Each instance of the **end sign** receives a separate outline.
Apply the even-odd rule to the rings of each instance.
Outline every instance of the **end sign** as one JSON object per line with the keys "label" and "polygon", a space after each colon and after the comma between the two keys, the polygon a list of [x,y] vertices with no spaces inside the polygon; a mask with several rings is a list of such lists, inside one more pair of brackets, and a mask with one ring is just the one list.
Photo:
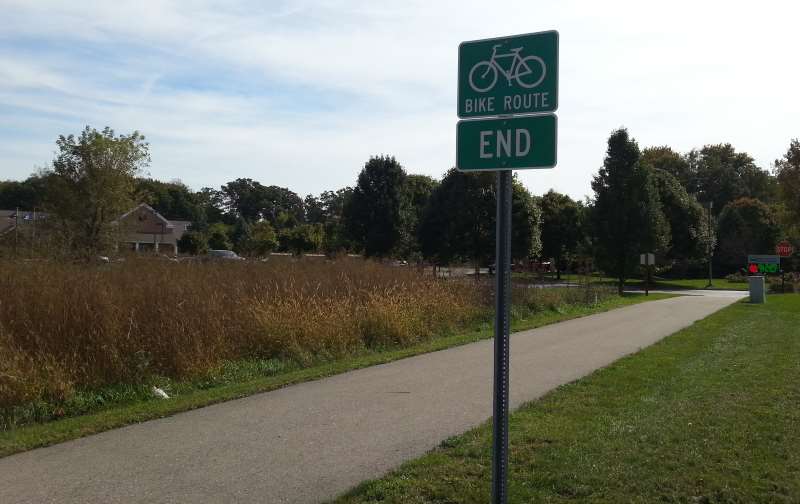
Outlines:
{"label": "end sign", "polygon": [[553,113],[558,107],[558,31],[546,31],[537,33],[465,42],[459,46],[458,74],[458,116],[464,119],[457,123],[457,139],[456,168],[462,171],[500,171],[518,169],[553,168],[556,164],[557,140],[557,119]]}
{"label": "end sign", "polygon": [[553,168],[556,164],[557,120],[555,115],[550,114],[538,116],[526,116],[475,121],[459,121],[457,128],[457,146],[456,167],[462,171],[475,171],[544,168]]}

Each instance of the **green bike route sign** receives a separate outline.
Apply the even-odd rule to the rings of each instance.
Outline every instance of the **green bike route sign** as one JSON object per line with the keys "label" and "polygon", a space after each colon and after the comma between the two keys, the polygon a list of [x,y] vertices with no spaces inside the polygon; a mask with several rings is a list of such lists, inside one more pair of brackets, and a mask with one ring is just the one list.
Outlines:
{"label": "green bike route sign", "polygon": [[553,112],[558,108],[558,31],[547,31],[538,33],[465,42],[459,45],[458,72],[458,117],[463,118]]}
{"label": "green bike route sign", "polygon": [[557,121],[555,114],[525,116],[478,120],[462,120],[457,123],[457,139],[456,168],[462,171],[484,171],[541,168],[551,168],[556,165]]}

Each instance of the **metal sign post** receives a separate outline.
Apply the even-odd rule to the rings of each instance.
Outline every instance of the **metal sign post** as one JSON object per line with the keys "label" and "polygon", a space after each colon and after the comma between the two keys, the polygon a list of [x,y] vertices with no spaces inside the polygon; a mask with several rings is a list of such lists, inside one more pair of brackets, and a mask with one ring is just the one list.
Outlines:
{"label": "metal sign post", "polygon": [[492,504],[507,504],[509,385],[509,361],[511,262],[512,170],[552,168],[556,165],[557,143],[557,117],[553,114],[558,106],[558,33],[554,31],[466,42],[459,45],[458,116],[465,119],[457,124],[456,168],[462,172],[481,171],[497,171],[496,256],[496,278],[494,362]]}
{"label": "metal sign post", "polygon": [[508,427],[509,379],[510,300],[511,282],[510,260],[511,256],[512,171],[508,170],[498,171],[497,178],[496,263],[496,294],[495,305],[496,309],[494,351],[493,449],[492,476],[492,503],[507,503]]}

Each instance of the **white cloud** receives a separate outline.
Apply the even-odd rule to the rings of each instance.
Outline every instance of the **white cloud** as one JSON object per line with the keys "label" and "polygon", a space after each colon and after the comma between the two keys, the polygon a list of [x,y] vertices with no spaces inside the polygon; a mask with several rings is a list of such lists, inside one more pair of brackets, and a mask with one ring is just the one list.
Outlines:
{"label": "white cloud", "polygon": [[537,194],[552,187],[578,197],[590,192],[588,181],[602,162],[607,134],[614,128],[625,124],[642,145],[667,144],[683,151],[709,143],[728,141],[754,156],[763,167],[781,154],[798,131],[800,69],[794,64],[798,42],[793,23],[800,11],[792,1],[758,5],[741,2],[558,2],[342,2],[102,2],[73,4],[0,0],[0,117],[19,125],[27,155],[0,142],[2,177],[23,177],[50,155],[57,134],[79,131],[85,124],[143,131],[152,142],[154,177],[180,178],[193,187],[221,184],[235,177],[246,176],[309,193],[351,184],[369,154],[392,153],[411,171],[438,176],[454,163],[456,51],[459,41],[555,28],[561,32],[559,135],[559,166],[554,170],[521,173],[522,180]]}

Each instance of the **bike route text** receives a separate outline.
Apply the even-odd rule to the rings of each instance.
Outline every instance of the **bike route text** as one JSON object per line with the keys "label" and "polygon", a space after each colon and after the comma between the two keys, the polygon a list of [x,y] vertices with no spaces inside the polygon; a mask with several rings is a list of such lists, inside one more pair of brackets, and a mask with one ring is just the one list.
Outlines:
{"label": "bike route text", "polygon": [[538,92],[534,93],[520,94],[505,96],[501,102],[493,97],[469,98],[465,99],[465,113],[479,112],[503,114],[512,113],[520,111],[525,112],[529,112],[549,106],[549,92]]}

